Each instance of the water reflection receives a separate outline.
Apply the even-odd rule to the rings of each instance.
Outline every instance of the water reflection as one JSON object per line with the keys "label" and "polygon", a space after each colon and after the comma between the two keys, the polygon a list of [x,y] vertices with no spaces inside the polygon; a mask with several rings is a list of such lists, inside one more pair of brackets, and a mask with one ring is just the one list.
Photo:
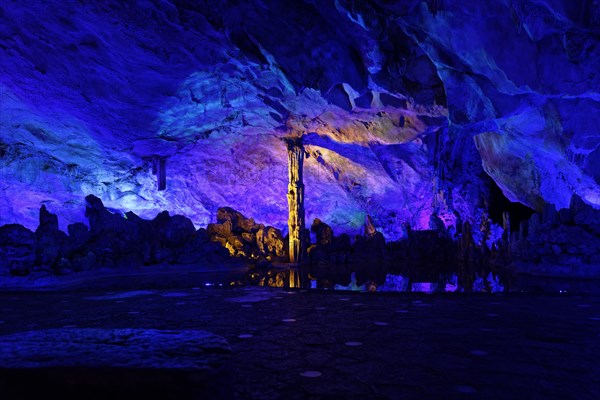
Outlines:
{"label": "water reflection", "polygon": [[322,265],[302,267],[294,272],[296,287],[319,289],[388,292],[420,292],[424,293],[463,292],[494,293],[513,292],[578,293],[600,293],[600,280],[557,278],[539,277],[513,274],[504,269],[478,265],[434,264],[382,264],[367,265],[350,264],[340,265]]}
{"label": "water reflection", "polygon": [[510,276],[501,271],[479,266],[433,265],[429,264],[409,265],[392,265],[388,264],[370,265],[358,265],[327,265],[311,266],[301,269],[299,275],[307,281],[301,280],[301,286],[306,287],[324,289],[363,291],[400,292],[423,292],[427,293],[446,292],[483,292],[496,293],[510,290],[511,282]]}

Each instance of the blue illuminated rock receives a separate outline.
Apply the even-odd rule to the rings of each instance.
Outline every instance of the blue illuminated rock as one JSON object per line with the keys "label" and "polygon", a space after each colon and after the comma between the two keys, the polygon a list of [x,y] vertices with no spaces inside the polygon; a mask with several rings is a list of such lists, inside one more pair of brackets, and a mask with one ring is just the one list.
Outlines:
{"label": "blue illuminated rock", "polygon": [[[1,4],[0,112],[2,189],[0,200],[0,224],[20,222],[32,230],[37,224],[37,212],[42,201],[63,226],[82,221],[86,195],[93,194],[115,213],[102,217],[118,230],[128,212],[149,220],[162,210],[188,217],[196,229],[212,223],[219,207],[227,206],[287,233],[287,157],[281,138],[291,129],[304,133],[307,155],[304,177],[306,218],[326,221],[337,233],[360,234],[366,214],[387,240],[403,237],[405,222],[415,229],[428,229],[429,216],[436,211],[446,226],[455,225],[456,219],[480,221],[492,178],[507,198],[541,211],[547,203],[568,209],[573,192],[595,208],[600,207],[600,76],[597,25],[600,13],[597,2],[548,1],[438,2],[411,1],[391,2],[308,1],[263,3],[259,1],[198,3],[142,2],[132,4],[113,1],[75,6],[36,1]],[[157,191],[156,157],[167,163],[166,190]],[[169,258],[170,249],[158,249],[159,260]]]}

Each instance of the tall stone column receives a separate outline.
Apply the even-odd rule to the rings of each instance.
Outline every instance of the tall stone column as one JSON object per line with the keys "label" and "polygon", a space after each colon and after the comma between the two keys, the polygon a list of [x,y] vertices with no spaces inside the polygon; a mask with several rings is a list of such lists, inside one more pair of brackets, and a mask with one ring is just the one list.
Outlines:
{"label": "tall stone column", "polygon": [[289,237],[289,257],[291,263],[301,263],[303,256],[303,238],[305,227],[304,192],[303,175],[303,162],[305,153],[301,137],[285,138],[287,146],[288,156],[288,201],[289,215],[288,219]]}

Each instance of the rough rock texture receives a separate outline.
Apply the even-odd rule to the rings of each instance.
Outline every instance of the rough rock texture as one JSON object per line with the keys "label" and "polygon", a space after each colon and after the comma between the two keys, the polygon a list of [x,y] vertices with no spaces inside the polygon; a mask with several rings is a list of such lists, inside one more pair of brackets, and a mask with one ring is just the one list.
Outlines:
{"label": "rough rock texture", "polygon": [[[448,224],[454,224],[456,210],[463,220],[479,221],[489,195],[486,179],[493,178],[508,198],[541,211],[546,202],[565,209],[573,192],[597,208],[600,204],[600,88],[599,4],[593,1],[548,0],[351,2],[344,0],[278,2],[142,1],[131,2],[3,2],[0,7],[0,166],[3,184],[0,199],[0,224],[19,222],[33,229],[42,201],[65,225],[81,221],[85,195],[94,194],[119,215],[131,212],[150,219],[161,209],[187,216],[197,228],[210,222],[218,207],[226,204],[286,232],[286,147],[279,139],[293,130],[304,135],[308,157],[305,161],[306,213],[309,220],[320,217],[340,232],[359,233],[367,213],[388,240],[403,236],[403,221],[418,229],[426,229],[433,210]],[[155,160],[166,160],[166,191],[157,191],[157,176],[163,172]]]}
{"label": "rough rock texture", "polygon": [[305,210],[304,206],[305,192],[305,187],[303,181],[303,177],[305,150],[301,138],[285,138],[288,156],[288,190],[287,194],[288,204],[288,226],[289,258],[291,263],[300,263],[304,261],[306,250],[304,246],[305,238],[303,237],[305,230]]}
{"label": "rough rock texture", "polygon": [[241,213],[229,207],[222,207],[217,210],[217,223],[208,224],[206,232],[212,242],[219,243],[228,250],[231,256],[240,257],[257,262],[266,260],[270,261],[287,255],[284,239],[280,230],[273,227],[255,223],[253,218],[247,218]]}

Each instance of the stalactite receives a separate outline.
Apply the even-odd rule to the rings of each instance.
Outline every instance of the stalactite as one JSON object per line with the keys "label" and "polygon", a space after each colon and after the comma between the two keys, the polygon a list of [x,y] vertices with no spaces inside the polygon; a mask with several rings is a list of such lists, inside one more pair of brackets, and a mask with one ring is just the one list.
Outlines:
{"label": "stalactite", "polygon": [[291,263],[300,263],[303,258],[303,236],[305,228],[304,194],[303,173],[303,161],[305,156],[305,152],[301,138],[285,138],[288,154],[288,176],[289,180],[288,187],[288,198],[289,216],[288,220],[289,234],[289,257]]}
{"label": "stalactite", "polygon": [[166,159],[164,158],[159,159],[157,179],[158,187],[158,191],[162,191],[166,189]]}
{"label": "stalactite", "polygon": [[152,161],[152,173],[157,176],[157,188],[160,192],[166,189],[166,157],[153,156]]}

